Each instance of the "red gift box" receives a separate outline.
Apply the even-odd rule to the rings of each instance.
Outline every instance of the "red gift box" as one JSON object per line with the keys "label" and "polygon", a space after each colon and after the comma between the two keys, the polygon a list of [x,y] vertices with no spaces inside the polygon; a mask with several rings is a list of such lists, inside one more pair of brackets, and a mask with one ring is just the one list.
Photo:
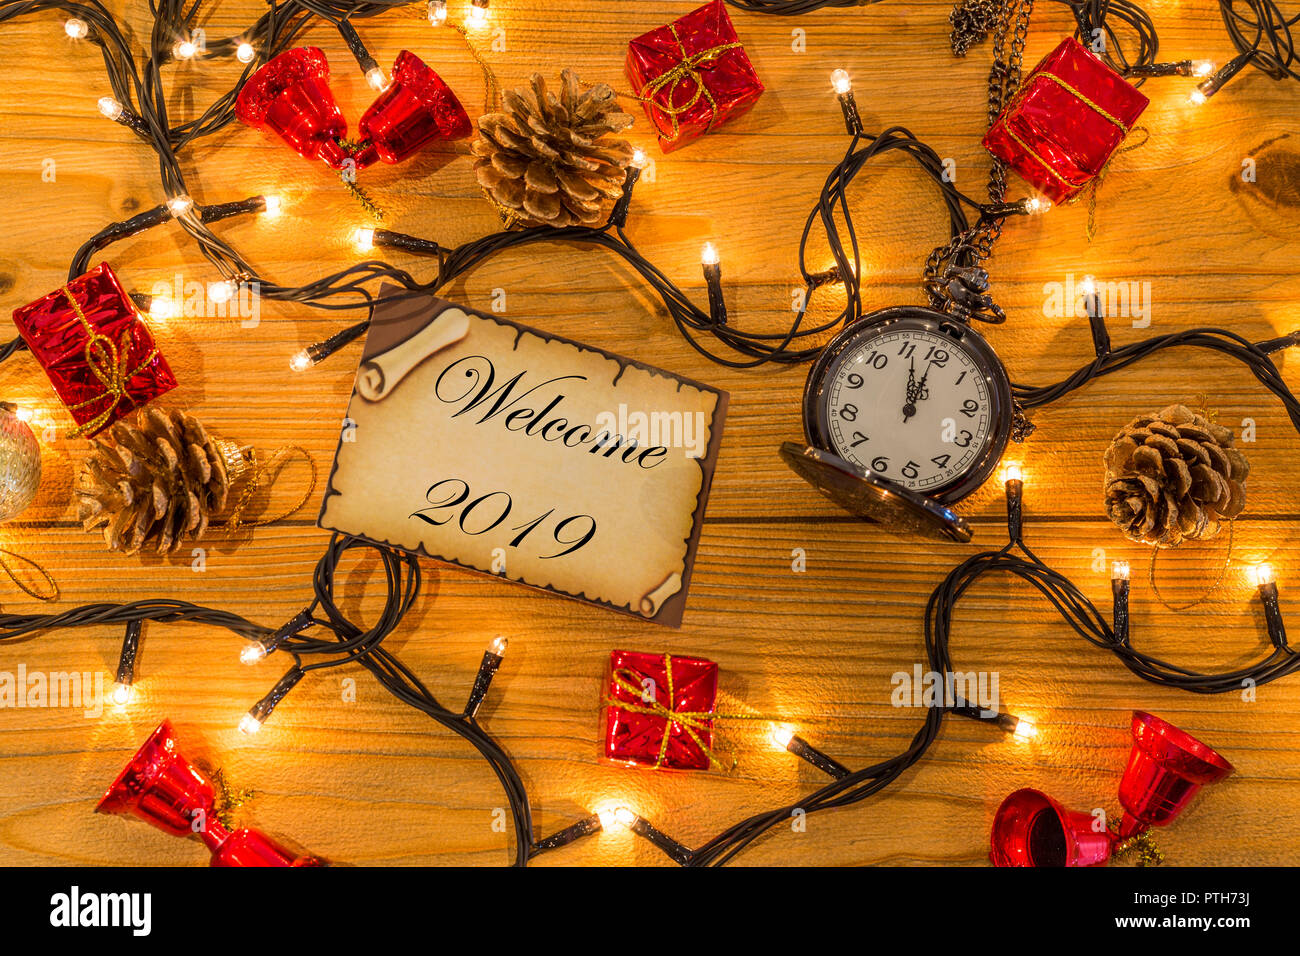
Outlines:
{"label": "red gift box", "polygon": [[136,308],[107,263],[103,263],[58,290],[14,311],[13,319],[24,341],[44,370],[78,426],[72,434],[93,436],[135,409],[175,387],[177,382]]}
{"label": "red gift box", "polygon": [[984,148],[1008,165],[1055,203],[1070,199],[1099,174],[1148,104],[1148,98],[1074,39],[1068,36],[1034,68],[983,139]]}
{"label": "red gift box", "polygon": [[660,147],[667,153],[748,110],[765,90],[738,38],[722,0],[714,0],[668,24],[630,41],[625,72],[643,100],[644,111],[660,134]]}
{"label": "red gift box", "polygon": [[605,754],[611,760],[657,768],[688,769],[708,769],[712,763],[713,725],[716,704],[718,668],[714,662],[697,658],[616,650],[611,653],[609,691],[607,696]]}

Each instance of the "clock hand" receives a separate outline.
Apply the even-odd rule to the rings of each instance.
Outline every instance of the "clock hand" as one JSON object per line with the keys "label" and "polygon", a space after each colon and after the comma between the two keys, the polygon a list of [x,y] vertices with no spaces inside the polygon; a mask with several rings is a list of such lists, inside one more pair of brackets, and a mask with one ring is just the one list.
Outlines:
{"label": "clock hand", "polygon": [[916,401],[918,387],[915,378],[914,358],[912,360],[908,375],[908,381],[906,386],[905,403],[902,410],[904,424],[916,413],[915,401]]}

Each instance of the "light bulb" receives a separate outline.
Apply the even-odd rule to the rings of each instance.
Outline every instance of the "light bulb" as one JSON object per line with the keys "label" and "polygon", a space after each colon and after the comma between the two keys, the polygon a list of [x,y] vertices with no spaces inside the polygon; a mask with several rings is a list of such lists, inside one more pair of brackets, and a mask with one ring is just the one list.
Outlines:
{"label": "light bulb", "polygon": [[175,317],[177,313],[176,305],[170,297],[164,296],[154,296],[151,301],[149,309],[149,314],[152,319],[164,320]]}
{"label": "light bulb", "polygon": [[1009,463],[1004,467],[1003,474],[1003,478],[1004,482],[1015,481],[1023,481],[1023,473],[1022,466],[1017,463]]}
{"label": "light bulb", "polygon": [[852,88],[852,84],[850,76],[847,71],[840,69],[836,69],[831,74],[831,80],[835,94],[842,95],[849,93]]}
{"label": "light bulb", "polygon": [[711,266],[719,264],[720,260],[718,252],[711,242],[706,242],[702,250],[701,257],[702,264],[706,266]]}
{"label": "light bulb", "polygon": [[1015,727],[1012,733],[1014,737],[1023,740],[1028,740],[1037,736],[1037,728],[1032,722],[1023,718],[1017,718]]}
{"label": "light bulb", "polygon": [[357,251],[363,253],[372,251],[374,243],[374,229],[370,227],[357,227],[352,234],[352,242]]}
{"label": "light bulb", "polygon": [[283,205],[283,201],[281,197],[277,195],[269,195],[264,197],[264,215],[271,217],[278,217],[282,211]]}
{"label": "light bulb", "polygon": [[473,0],[467,12],[467,24],[472,27],[482,27],[486,25],[489,16],[488,7],[488,0]]}
{"label": "light bulb", "polygon": [[192,59],[196,54],[199,48],[189,39],[178,42],[174,47],[173,52],[176,59],[183,60]]}
{"label": "light bulb", "polygon": [[240,657],[241,662],[245,664],[252,665],[257,663],[264,659],[267,655],[267,651],[264,645],[259,641],[253,641],[248,644],[241,650]]}
{"label": "light bulb", "polygon": [[226,280],[209,285],[207,291],[208,297],[212,302],[220,304],[230,301],[234,296],[238,290],[238,284],[233,279]]}
{"label": "light bulb", "polygon": [[103,96],[98,101],[98,108],[102,115],[112,121],[116,121],[122,116],[124,109],[121,103],[111,96]]}
{"label": "light bulb", "polygon": [[793,732],[790,728],[783,725],[774,724],[770,732],[769,736],[773,744],[780,749],[787,749],[794,736]]}
{"label": "light bulb", "polygon": [[1260,587],[1269,584],[1274,583],[1275,579],[1274,571],[1271,565],[1267,563],[1258,564],[1254,569],[1254,574],[1256,582]]}
{"label": "light bulb", "polygon": [[366,79],[371,88],[377,91],[383,91],[388,84],[387,78],[381,69],[376,66],[366,71]]}
{"label": "light bulb", "polygon": [[192,198],[187,195],[180,195],[167,200],[166,204],[169,211],[173,217],[179,218],[190,212],[193,208],[194,204]]}
{"label": "light bulb", "polygon": [[1032,215],[1037,215],[1046,213],[1051,209],[1053,205],[1051,201],[1045,197],[1039,196],[1032,196],[1025,200],[1024,206],[1027,212]]}
{"label": "light bulb", "polygon": [[124,706],[129,702],[132,695],[132,690],[131,685],[119,682],[113,685],[112,696],[113,703],[120,707]]}
{"label": "light bulb", "polygon": [[508,643],[508,639],[503,635],[499,635],[490,642],[488,649],[489,652],[498,657],[503,657],[507,649]]}
{"label": "light bulb", "polygon": [[637,821],[637,815],[627,808],[619,806],[615,811],[615,819],[618,824],[625,827],[630,827]]}
{"label": "light bulb", "polygon": [[638,148],[634,150],[630,163],[633,166],[639,169],[644,169],[648,163],[648,158],[644,150]]}
{"label": "light bulb", "polygon": [[1079,282],[1077,288],[1080,294],[1087,296],[1092,296],[1096,294],[1097,290],[1097,286],[1095,280],[1091,275],[1087,275]]}
{"label": "light bulb", "polygon": [[85,38],[88,34],[89,28],[85,21],[78,18],[70,18],[65,23],[65,31],[68,37],[74,39],[80,39]]}
{"label": "light bulb", "polygon": [[428,18],[431,24],[437,26],[443,25],[446,21],[447,17],[447,9],[446,0],[429,0],[428,7]]}
{"label": "light bulb", "polygon": [[252,44],[245,41],[239,44],[236,51],[236,57],[239,62],[246,64],[251,63],[256,56],[256,51]]}
{"label": "light bulb", "polygon": [[1200,60],[1198,61],[1193,61],[1192,68],[1192,76],[1203,78],[1212,74],[1215,70],[1215,62],[1207,60]]}
{"label": "light bulb", "polygon": [[602,829],[606,830],[610,830],[618,826],[617,809],[612,807],[606,807],[595,811],[595,815],[599,818]]}
{"label": "light bulb", "polygon": [[1189,99],[1192,104],[1198,106],[1204,104],[1208,98],[1202,90],[1198,89],[1193,89],[1189,96]]}
{"label": "light bulb", "polygon": [[308,369],[314,364],[310,353],[307,349],[303,349],[292,357],[290,364],[291,370],[300,372]]}
{"label": "light bulb", "polygon": [[1114,580],[1130,580],[1131,570],[1129,562],[1121,560],[1113,562],[1112,569],[1112,576]]}
{"label": "light bulb", "polygon": [[33,417],[32,411],[28,408],[21,406],[16,408],[14,414],[19,420],[25,422],[30,422]]}
{"label": "light bulb", "polygon": [[251,714],[246,714],[242,717],[238,726],[239,730],[248,735],[255,735],[262,728],[262,722]]}

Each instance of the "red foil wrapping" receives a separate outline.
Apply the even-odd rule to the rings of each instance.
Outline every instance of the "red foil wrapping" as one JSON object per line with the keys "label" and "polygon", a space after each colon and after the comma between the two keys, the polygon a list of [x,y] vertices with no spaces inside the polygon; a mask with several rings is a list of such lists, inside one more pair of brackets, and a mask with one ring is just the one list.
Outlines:
{"label": "red foil wrapping", "polygon": [[659,134],[661,149],[668,153],[749,109],[765,90],[737,36],[722,0],[714,0],[668,24],[630,41],[625,72],[641,98],[647,115]]}
{"label": "red foil wrapping", "polygon": [[434,140],[452,141],[467,137],[472,132],[472,124],[463,106],[447,84],[416,55],[404,50],[397,55],[390,85],[384,90],[361,118],[358,129],[367,142],[354,157],[358,168],[366,168],[378,160],[391,164],[399,163]]}
{"label": "red foil wrapping", "polygon": [[14,324],[79,426],[74,433],[92,436],[139,407],[177,386],[176,379],[138,312],[109,265],[104,262],[62,288],[14,311]]}
{"label": "red foil wrapping", "polygon": [[611,653],[611,669],[606,706],[605,757],[627,764],[669,769],[708,769],[711,764],[713,715],[716,707],[718,668],[714,662],[697,658],[616,650]]}
{"label": "red foil wrapping", "polygon": [[983,144],[988,151],[1004,162],[1055,203],[1072,198],[1101,172],[1148,104],[1148,98],[1071,37],[1067,37],[1033,69],[984,137]]}

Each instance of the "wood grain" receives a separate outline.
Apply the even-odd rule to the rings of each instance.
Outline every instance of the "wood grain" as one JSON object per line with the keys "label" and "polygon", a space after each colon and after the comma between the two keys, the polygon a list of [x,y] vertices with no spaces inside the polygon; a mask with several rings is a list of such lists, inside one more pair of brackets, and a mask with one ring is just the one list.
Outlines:
{"label": "wood grain", "polygon": [[[760,710],[783,713],[821,748],[856,767],[902,750],[922,718],[890,705],[891,675],[922,659],[921,618],[928,593],[970,549],[905,541],[845,518],[783,468],[775,447],[798,434],[803,368],[731,372],[704,361],[678,338],[661,307],[619,262],[574,247],[504,254],[453,285],[448,296],[481,309],[502,288],[510,317],[729,389],[733,400],[685,623],[678,633],[431,563],[423,596],[391,647],[449,703],[466,694],[486,640],[505,631],[511,651],[481,715],[525,775],[541,837],[607,801],[625,802],[688,845],[702,842],[742,816],[811,791],[825,780],[748,729],[727,735],[741,762],[734,773],[646,774],[602,765],[598,708],[604,664],[612,647],[697,654],[719,661],[724,692]],[[258,792],[248,819],[329,858],[357,864],[503,864],[508,837],[492,827],[502,799],[488,768],[461,743],[386,696],[363,672],[334,671],[304,681],[254,741],[234,731],[239,716],[273,681],[279,668],[240,666],[231,636],[199,627],[148,627],[131,710],[90,718],[73,709],[0,710],[0,864],[199,864],[202,849],[123,819],[92,816],[94,801],[151,727],[170,716],[187,747]],[[1106,561],[1126,557],[1135,565],[1134,632],[1140,648],[1201,669],[1244,663],[1264,652],[1262,615],[1242,571],[1268,558],[1286,587],[1300,569],[1297,439],[1281,409],[1245,372],[1207,355],[1186,354],[1119,374],[1035,415],[1039,430],[1024,448],[1031,541],[1040,554],[1108,608]],[[809,819],[807,833],[776,830],[740,859],[749,864],[981,864],[996,803],[1017,786],[1039,785],[1071,806],[1114,810],[1131,709],[1154,709],[1220,749],[1238,769],[1160,837],[1171,862],[1186,864],[1300,863],[1300,839],[1274,826],[1276,808],[1300,801],[1300,680],[1271,683],[1250,704],[1233,695],[1208,699],[1148,686],[1078,638],[1026,587],[991,579],[973,589],[957,615],[953,652],[959,668],[998,670],[1005,707],[1039,721],[1040,739],[1017,745],[965,721],[950,721],[927,759],[869,804]],[[1260,340],[1299,327],[1296,89],[1250,72],[1199,111],[1187,104],[1185,80],[1148,83],[1150,144],[1119,158],[1101,190],[1098,237],[1087,242],[1083,207],[1010,223],[992,266],[997,294],[1012,319],[989,335],[1018,382],[1054,382],[1091,356],[1086,322],[1045,314],[1046,284],[1084,275],[1151,284],[1151,328],[1114,328],[1116,341],[1209,324]],[[987,167],[980,145],[987,48],[955,61],[946,50],[947,3],[890,3],[787,20],[736,13],[735,23],[769,91],[750,115],[657,162],[655,180],[638,186],[630,233],[643,252],[704,301],[697,254],[706,239],[719,245],[733,321],[775,330],[788,318],[798,231],[845,140],[827,77],[833,67],[850,69],[868,129],[902,124],[955,160],[959,186],[977,195]],[[5,160],[0,286],[8,310],[61,285],[76,245],[104,225],[161,201],[155,157],[94,109],[106,89],[94,49],[67,41],[56,18],[38,14],[0,28],[0,144]],[[1204,400],[1226,424],[1255,423],[1249,510],[1238,523],[1227,583],[1193,611],[1168,610],[1145,583],[1148,554],[1120,538],[1100,513],[1101,451],[1132,415],[1175,401]],[[320,491],[298,516],[209,547],[206,563],[106,555],[76,525],[69,495],[86,443],[60,440],[44,445],[45,482],[36,504],[0,531],[0,544],[38,559],[59,579],[62,606],[170,594],[276,624],[302,608],[325,536],[312,522]],[[328,466],[351,381],[354,349],[303,375],[289,373],[288,356],[342,324],[310,309],[267,304],[255,329],[217,318],[170,319],[157,335],[182,384],[173,396],[220,434],[267,449],[294,442]],[[235,124],[183,155],[192,193],[205,203],[276,190],[287,200],[280,220],[234,219],[217,228],[272,280],[303,283],[356,259],[347,238],[360,212],[324,172]],[[499,0],[492,8],[506,45],[491,60],[505,84],[568,66],[619,86],[626,40],[694,6],[689,2]],[[918,269],[945,226],[933,188],[898,161],[863,175],[853,194],[871,306],[920,301]],[[394,228],[454,245],[495,228],[463,145],[365,175]],[[456,38],[426,26],[420,5],[361,25],[381,63],[406,46],[428,58],[476,111],[482,79]],[[50,633],[0,647],[0,670],[113,670],[120,636],[110,628]],[[114,247],[109,257],[130,288],[215,277],[178,230],[161,229]],[[1229,41],[1210,9],[1155,2],[1162,57],[1227,57]],[[1219,542],[1161,558],[1160,592],[1173,606],[1201,598],[1227,554]],[[539,864],[666,864],[663,855],[629,834],[602,834],[538,860]],[[34,361],[22,355],[0,367],[0,392],[63,429],[68,422]],[[232,62],[176,67],[169,102],[175,120],[216,95],[237,75]],[[344,113],[357,118],[370,95],[338,38],[318,26],[307,36],[329,52]],[[999,491],[987,488],[965,505],[983,545],[1002,539]],[[1033,63],[1069,28],[1063,7],[1038,10],[1026,60]],[[263,5],[239,0],[208,9],[209,36],[229,35],[253,20]],[[373,566],[347,566],[350,606],[373,607]],[[41,610],[9,586],[4,610]],[[125,5],[138,35],[147,31],[145,4]],[[397,253],[391,260],[427,276],[429,263]],[[304,479],[291,473],[278,493],[291,500]],[[1257,159],[1258,183],[1241,182],[1245,158]],[[340,678],[356,679],[356,703],[343,702]],[[1277,357],[1295,387],[1296,356]],[[807,571],[792,571],[793,549],[807,553]],[[793,30],[805,31],[806,53],[792,51]],[[42,161],[55,161],[55,182],[42,181]]]}

